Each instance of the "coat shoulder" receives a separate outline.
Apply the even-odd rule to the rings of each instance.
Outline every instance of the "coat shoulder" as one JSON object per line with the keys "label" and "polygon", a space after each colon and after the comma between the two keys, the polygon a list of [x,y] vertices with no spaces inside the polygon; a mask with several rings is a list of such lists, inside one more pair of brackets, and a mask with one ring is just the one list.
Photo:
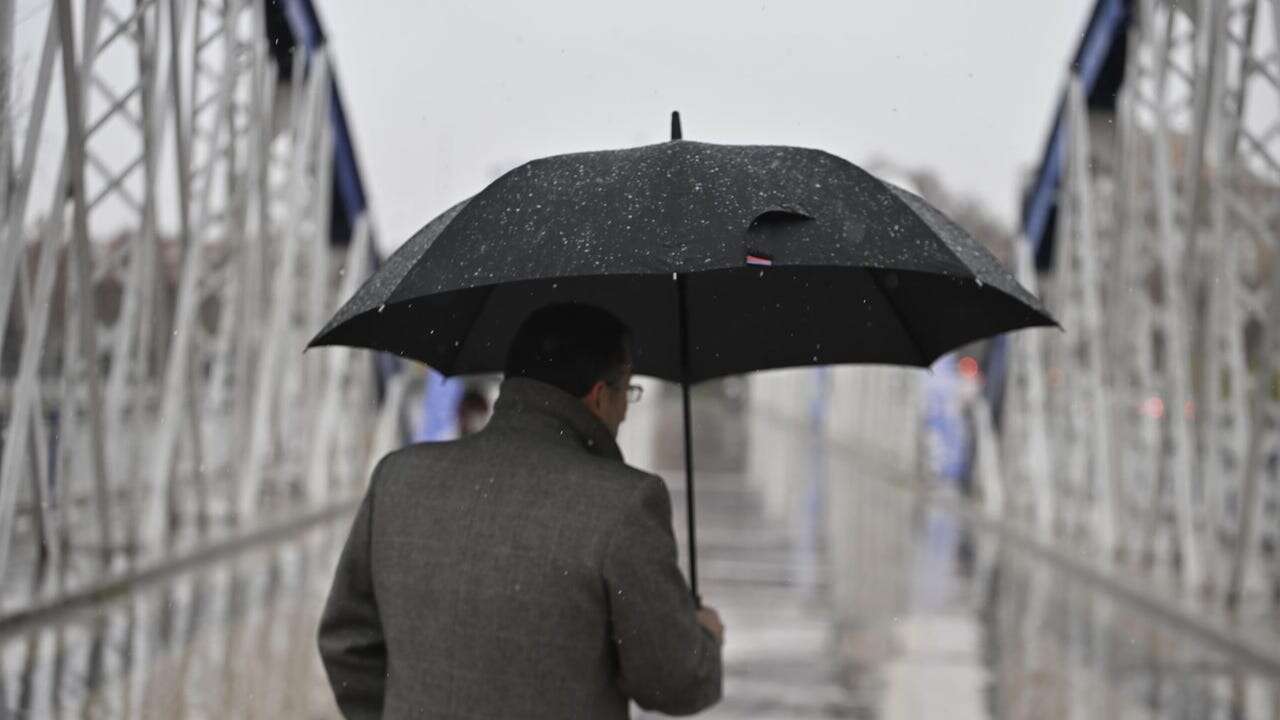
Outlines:
{"label": "coat shoulder", "polygon": [[494,438],[477,435],[453,441],[415,443],[392,451],[383,456],[375,466],[372,481],[383,488],[417,486],[438,479],[454,479],[478,475],[544,475],[565,492],[616,498],[617,503],[625,503],[642,485],[653,484],[666,488],[661,477],[617,460],[592,454],[579,448],[554,445],[496,442]]}
{"label": "coat shoulder", "polygon": [[440,453],[442,448],[454,443],[450,442],[424,442],[407,445],[393,450],[382,456],[374,466],[371,482],[384,485],[396,483],[410,477],[419,476],[418,469],[422,467],[424,462],[431,462],[434,457]]}
{"label": "coat shoulder", "polygon": [[588,459],[594,467],[594,471],[603,479],[618,486],[620,490],[633,490],[639,485],[656,480],[661,482],[661,477],[617,460],[594,456],[590,456]]}

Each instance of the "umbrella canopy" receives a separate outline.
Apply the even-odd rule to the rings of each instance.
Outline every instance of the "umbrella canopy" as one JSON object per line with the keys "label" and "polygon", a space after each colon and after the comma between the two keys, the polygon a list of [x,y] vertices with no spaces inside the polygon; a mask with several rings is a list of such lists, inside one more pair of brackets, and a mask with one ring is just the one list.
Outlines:
{"label": "umbrella canopy", "polygon": [[606,308],[632,327],[633,371],[682,383],[690,582],[697,602],[695,504],[689,385],[698,381],[752,370],[833,363],[874,363],[927,366],[941,355],[972,340],[1023,327],[1055,324],[1040,304],[976,240],[919,197],[875,177],[843,159],[818,150],[779,146],[734,146],[682,141],[674,113],[672,142],[630,149],[562,155],[529,162],[501,177],[477,195],[447,210],[409,239],[308,345],[349,345],[384,350],[425,362],[446,374],[502,371],[509,342],[529,312],[553,302],[578,301]]}
{"label": "umbrella canopy", "polygon": [[[560,155],[533,161],[508,172],[477,195],[450,208],[410,238],[311,341],[310,345],[351,345],[387,351],[424,362],[447,374],[502,371],[508,342],[523,319],[536,308],[555,301],[586,301],[609,310],[634,328],[635,372],[686,384],[751,370],[832,363],[877,363],[927,366],[944,353],[976,339],[1023,327],[1054,324],[1044,309],[976,240],[920,198],[824,151],[794,147],[721,145],[679,140],[629,149]],[[689,344],[682,348],[682,326]]]}

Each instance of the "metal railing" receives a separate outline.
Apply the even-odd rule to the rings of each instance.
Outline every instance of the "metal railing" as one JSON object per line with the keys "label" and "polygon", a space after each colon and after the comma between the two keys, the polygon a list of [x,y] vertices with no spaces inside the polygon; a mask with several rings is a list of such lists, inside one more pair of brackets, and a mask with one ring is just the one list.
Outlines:
{"label": "metal railing", "polygon": [[[1273,624],[1280,607],[1280,1],[1185,2],[1136,1],[1128,28],[1126,70],[1115,113],[1090,111],[1079,76],[1067,79],[1065,164],[1057,200],[1055,256],[1050,271],[1037,273],[1028,242],[1018,242],[1018,276],[1023,285],[1043,296],[1065,330],[1029,330],[1009,335],[1008,383],[999,408],[973,390],[966,395],[965,416],[976,450],[968,489],[939,498],[1044,563],[1269,674],[1280,668],[1280,643]],[[929,496],[937,485],[925,475],[920,372],[877,368],[840,368],[763,374],[752,380],[752,403],[804,424],[813,398],[826,398],[828,418],[820,432],[853,448],[870,475],[891,479]]]}
{"label": "metal railing", "polygon": [[1067,170],[1059,192],[1056,252],[1052,273],[1037,279],[1023,256],[1022,281],[1039,284],[1066,333],[1024,333],[1014,337],[1004,435],[984,451],[1002,457],[1005,474],[999,481],[1011,500],[1007,515],[1046,539],[1065,540],[1117,567],[1137,571],[1214,607],[1275,613],[1280,604],[1280,263],[1280,3],[1266,0],[1189,4],[1149,1],[1137,3],[1128,39],[1126,73],[1115,115],[1088,112],[1078,78],[1071,78],[1067,101]]}
{"label": "metal railing", "polygon": [[395,440],[394,415],[404,382],[393,378],[380,405],[371,355],[341,350],[302,356],[303,343],[369,272],[371,228],[362,215],[345,247],[330,245],[333,146],[332,85],[325,50],[298,45],[287,76],[269,51],[263,0],[87,0],[56,0],[24,24],[46,28],[38,62],[22,77],[14,62],[14,5],[1,7],[0,150],[17,149],[0,202],[0,419],[3,423],[0,480],[0,619],[25,619],[103,594],[125,579],[186,567],[188,559],[242,546],[244,538],[274,538],[273,529],[342,509],[362,490],[370,463]]}

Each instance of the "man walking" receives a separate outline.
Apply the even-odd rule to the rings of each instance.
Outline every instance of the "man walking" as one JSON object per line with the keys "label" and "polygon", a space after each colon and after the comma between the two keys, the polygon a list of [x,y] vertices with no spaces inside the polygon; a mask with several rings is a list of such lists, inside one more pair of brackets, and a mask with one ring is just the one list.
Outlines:
{"label": "man walking", "polygon": [[669,494],[661,479],[625,465],[615,439],[632,393],[629,330],[604,309],[565,303],[533,312],[514,337],[493,417],[484,430],[454,442],[412,445],[385,456],[378,464],[343,551],[319,629],[320,652],[341,710],[349,718],[626,718],[629,698],[644,708],[677,715],[695,713],[717,702],[721,694],[721,622],[712,608],[697,609],[677,565]]}

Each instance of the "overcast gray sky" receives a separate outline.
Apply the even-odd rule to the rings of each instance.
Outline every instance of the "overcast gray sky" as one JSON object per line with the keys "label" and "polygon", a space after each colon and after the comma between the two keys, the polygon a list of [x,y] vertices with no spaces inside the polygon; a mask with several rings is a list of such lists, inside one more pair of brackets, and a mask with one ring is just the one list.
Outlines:
{"label": "overcast gray sky", "polygon": [[686,139],[728,143],[766,143],[820,147],[858,163],[880,156],[908,166],[933,168],[953,189],[983,201],[1012,226],[1020,176],[1038,156],[1075,46],[1091,8],[1092,0],[905,0],[886,2],[792,0],[788,2],[727,0],[627,3],[577,0],[515,1],[317,0],[335,55],[383,249],[393,248],[431,217],[520,162],[547,154],[643,144],[667,139],[669,111],[681,110]]}

